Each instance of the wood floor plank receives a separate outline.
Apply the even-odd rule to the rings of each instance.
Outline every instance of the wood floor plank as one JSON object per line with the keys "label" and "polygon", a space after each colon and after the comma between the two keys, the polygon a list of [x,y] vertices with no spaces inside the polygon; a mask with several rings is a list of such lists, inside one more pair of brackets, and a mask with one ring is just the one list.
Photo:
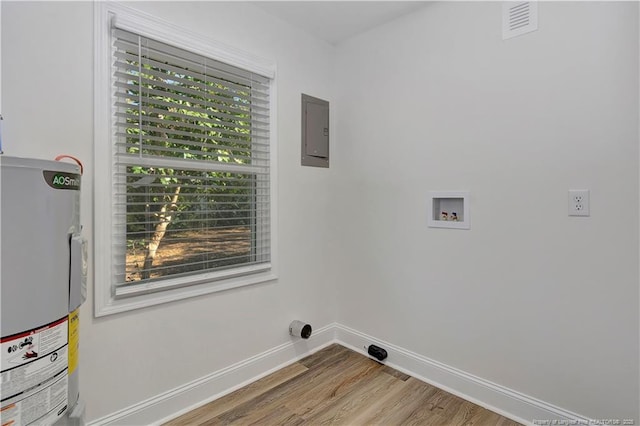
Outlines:
{"label": "wood floor plank", "polygon": [[376,425],[400,425],[410,414],[414,410],[421,404],[423,400],[438,391],[438,389],[412,378],[403,383],[399,386],[395,392],[391,392],[376,402],[376,404],[353,420],[353,424]]}
{"label": "wood floor plank", "polygon": [[453,424],[468,425],[474,424],[472,422],[473,417],[478,415],[478,413],[485,409],[477,405],[467,401],[464,401],[461,406],[459,410],[451,417],[451,421]]}
{"label": "wood floor plank", "polygon": [[340,345],[333,344],[324,348],[317,352],[306,357],[298,362],[308,368],[312,368],[316,366],[321,363],[325,362],[330,361],[333,356],[338,356],[347,354],[350,350]]}
{"label": "wood floor plank", "polygon": [[169,422],[169,426],[196,425],[258,425],[262,426],[281,425],[335,425],[354,426],[364,425],[479,426],[518,426],[515,422],[405,374],[372,360],[365,356],[338,345],[331,345],[314,354],[224,397]]}
{"label": "wood floor plank", "polygon": [[388,374],[377,374],[356,387],[329,406],[325,407],[323,410],[312,413],[306,417],[308,424],[315,425],[345,425],[356,424],[353,419],[378,402],[380,398],[394,389],[402,385],[404,382]]}
{"label": "wood floor plank", "polygon": [[444,424],[443,420],[451,420],[462,407],[464,400],[441,390],[437,388],[437,392],[423,399],[412,412],[411,411],[402,424],[413,425],[432,425]]}
{"label": "wood floor plank", "polygon": [[384,373],[389,374],[403,381],[407,381],[411,376],[410,376],[385,365],[383,369],[382,370]]}
{"label": "wood floor plank", "polygon": [[297,413],[305,418],[316,413],[324,410],[333,404],[339,399],[350,392],[356,386],[366,385],[372,376],[379,375],[382,368],[381,365],[361,355],[357,354],[357,362],[347,368],[341,370],[339,376],[329,377],[321,383],[318,383],[310,389],[305,394],[297,395],[296,400],[288,403],[289,407]]}
{"label": "wood floor plank", "polygon": [[520,423],[515,422],[489,410],[479,407],[478,411],[469,421],[466,425],[473,426],[489,425],[514,426],[518,426]]}
{"label": "wood floor plank", "polygon": [[289,425],[294,426],[301,425],[305,423],[304,419],[293,412],[283,405],[276,408],[276,409],[269,412],[261,418],[249,424],[252,425]]}
{"label": "wood floor plank", "polygon": [[173,420],[166,424],[168,426],[201,425],[223,413],[262,394],[278,385],[287,381],[307,371],[308,368],[298,363],[294,363],[225,396],[209,403]]}
{"label": "wood floor plank", "polygon": [[255,398],[240,405],[217,417],[224,422],[242,422],[242,424],[249,424],[263,417],[277,405],[286,401],[288,403],[295,399],[299,399],[311,392],[317,386],[322,386],[324,382],[330,378],[338,377],[343,370],[360,361],[360,355],[350,351],[341,356],[334,357],[333,362],[323,362],[286,382]]}
{"label": "wood floor plank", "polygon": [[493,413],[499,418],[496,424],[496,426],[520,426],[520,423],[519,423],[496,413]]}

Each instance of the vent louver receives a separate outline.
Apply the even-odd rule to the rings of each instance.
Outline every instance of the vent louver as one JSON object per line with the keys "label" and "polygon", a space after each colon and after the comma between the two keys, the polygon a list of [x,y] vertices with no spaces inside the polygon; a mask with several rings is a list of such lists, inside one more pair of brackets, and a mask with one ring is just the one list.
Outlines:
{"label": "vent louver", "polygon": [[537,2],[503,2],[503,13],[502,26],[503,40],[509,39],[520,35],[538,30],[538,7]]}

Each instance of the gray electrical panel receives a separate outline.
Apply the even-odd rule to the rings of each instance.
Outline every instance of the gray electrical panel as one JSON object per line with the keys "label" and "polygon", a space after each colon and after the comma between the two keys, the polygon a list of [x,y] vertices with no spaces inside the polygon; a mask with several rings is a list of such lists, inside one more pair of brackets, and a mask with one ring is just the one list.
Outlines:
{"label": "gray electrical panel", "polygon": [[301,156],[301,165],[306,166],[322,167],[329,168],[329,102],[308,95],[302,94],[302,133]]}

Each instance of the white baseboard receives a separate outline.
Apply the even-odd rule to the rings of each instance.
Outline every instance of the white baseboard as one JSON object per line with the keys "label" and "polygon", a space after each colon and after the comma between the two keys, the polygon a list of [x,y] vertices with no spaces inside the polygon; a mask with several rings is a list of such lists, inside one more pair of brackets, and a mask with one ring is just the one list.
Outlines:
{"label": "white baseboard", "polygon": [[342,325],[334,323],[316,330],[308,340],[296,340],[279,346],[193,381],[88,423],[88,426],[119,425],[159,425],[249,384],[333,343],[337,343],[366,355],[365,347],[372,343],[383,347],[389,352],[385,364],[469,401],[523,424],[534,424],[534,420],[559,420],[558,424],[591,424],[587,418],[457,369]]}
{"label": "white baseboard", "polygon": [[155,396],[88,423],[87,426],[119,425],[159,425],[245,386],[335,342],[335,324],[331,324],[314,331],[311,337],[306,340],[299,339],[280,345],[262,353]]}
{"label": "white baseboard", "polygon": [[383,347],[388,354],[385,364],[399,371],[403,372],[471,402],[523,424],[534,424],[534,420],[559,420],[558,424],[591,424],[587,418],[537,399],[433,360],[339,324],[335,324],[337,342],[353,350],[368,355],[363,347],[373,344]]}

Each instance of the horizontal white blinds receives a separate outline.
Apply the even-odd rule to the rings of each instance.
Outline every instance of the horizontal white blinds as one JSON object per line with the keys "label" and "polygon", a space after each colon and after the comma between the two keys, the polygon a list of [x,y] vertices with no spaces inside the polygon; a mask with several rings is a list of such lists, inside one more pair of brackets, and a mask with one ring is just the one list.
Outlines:
{"label": "horizontal white blinds", "polygon": [[114,153],[114,252],[118,287],[129,287],[160,280],[220,270],[264,264],[270,263],[270,213],[269,79],[255,74],[121,29],[113,29]]}

